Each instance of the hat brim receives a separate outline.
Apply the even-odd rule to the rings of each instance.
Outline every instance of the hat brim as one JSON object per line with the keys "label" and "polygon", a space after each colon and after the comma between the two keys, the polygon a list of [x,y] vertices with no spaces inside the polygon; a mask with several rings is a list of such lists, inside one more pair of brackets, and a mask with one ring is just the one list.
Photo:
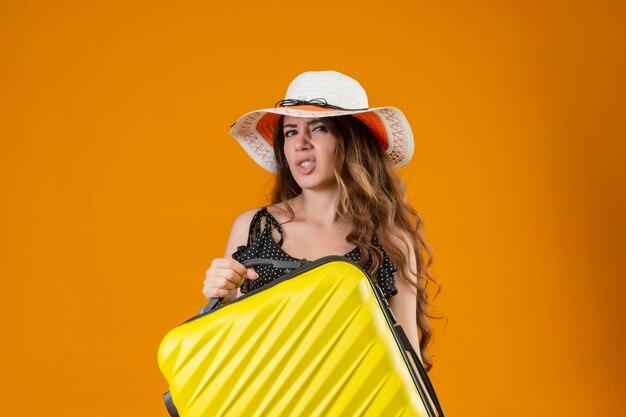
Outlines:
{"label": "hat brim", "polygon": [[230,129],[230,135],[236,139],[255,162],[268,171],[276,173],[276,166],[273,145],[273,134],[280,117],[286,115],[294,117],[310,118],[331,117],[352,115],[367,125],[377,139],[395,167],[400,167],[405,165],[411,160],[414,150],[413,134],[407,119],[399,109],[392,107],[382,107],[358,110],[341,110],[308,105],[262,109],[244,114]]}

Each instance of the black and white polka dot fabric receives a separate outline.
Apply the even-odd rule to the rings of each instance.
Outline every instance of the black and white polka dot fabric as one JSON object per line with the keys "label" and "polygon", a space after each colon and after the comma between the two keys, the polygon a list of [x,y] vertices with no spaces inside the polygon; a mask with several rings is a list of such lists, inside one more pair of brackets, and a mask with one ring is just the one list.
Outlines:
{"label": "black and white polka dot fabric", "polygon": [[[256,213],[251,222],[247,245],[238,247],[236,252],[231,255],[238,262],[256,258],[289,261],[300,260],[289,255],[282,250],[283,236],[282,228],[275,218],[264,207]],[[371,242],[382,251],[384,259],[376,272],[376,280],[385,297],[389,298],[397,294],[397,290],[393,274],[397,269],[374,235]],[[260,277],[255,280],[245,280],[240,292],[245,293],[260,288],[285,274],[288,270],[276,268],[270,265],[256,266],[255,270]],[[361,255],[360,248],[356,248],[344,255],[344,257],[358,263]],[[274,228],[280,233],[280,239],[277,243],[271,235]],[[365,271],[370,267],[372,260],[371,253],[364,267]]]}

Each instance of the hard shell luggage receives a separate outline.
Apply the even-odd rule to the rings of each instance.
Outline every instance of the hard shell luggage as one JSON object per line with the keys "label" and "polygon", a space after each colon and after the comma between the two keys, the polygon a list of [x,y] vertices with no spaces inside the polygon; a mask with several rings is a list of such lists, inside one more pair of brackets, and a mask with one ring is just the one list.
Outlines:
{"label": "hard shell luggage", "polygon": [[[379,289],[358,265],[342,257],[330,256],[307,263],[266,286],[223,305],[214,300],[196,316],[169,332],[160,345],[158,356],[160,369],[169,383],[169,391],[164,398],[171,416],[193,417],[226,416],[304,416],[308,417],[337,416],[407,416],[431,417],[444,415],[433,388],[425,371]],[[408,351],[418,368],[417,374],[409,363]],[[244,263],[248,267],[260,260],[251,260]],[[282,263],[267,260],[259,262]]]}

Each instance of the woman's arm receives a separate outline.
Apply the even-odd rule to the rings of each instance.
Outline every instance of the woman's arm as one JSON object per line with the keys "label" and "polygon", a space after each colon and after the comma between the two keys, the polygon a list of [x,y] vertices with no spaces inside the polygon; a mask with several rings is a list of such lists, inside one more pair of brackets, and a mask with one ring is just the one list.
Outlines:
{"label": "woman's arm", "polygon": [[[417,322],[416,311],[417,301],[416,297],[417,293],[416,288],[404,279],[404,272],[398,270],[395,281],[398,293],[390,299],[390,305],[399,325],[402,327],[413,347],[419,359],[423,363],[419,346],[419,340],[417,328]],[[409,271],[417,271],[417,265],[413,242],[409,239],[405,237],[404,242],[408,245],[409,267]],[[403,246],[403,241],[399,238],[394,236],[392,239],[396,245]],[[407,279],[412,283],[417,283],[417,277],[412,274]],[[435,409],[434,403],[427,393],[427,400],[430,404],[431,409]],[[416,365],[411,357],[408,357],[415,369]],[[420,382],[425,393],[426,388],[423,382]]]}
{"label": "woman's arm", "polygon": [[419,345],[419,339],[417,330],[416,307],[416,291],[414,287],[400,279],[396,279],[396,285],[398,289],[398,293],[389,300],[390,305],[399,325],[403,328],[416,353],[421,361],[421,355]]}
{"label": "woman's arm", "polygon": [[[419,341],[417,327],[416,309],[417,305],[417,292],[415,286],[407,282],[407,280],[414,284],[417,282],[417,277],[412,274],[406,278],[403,271],[398,270],[394,273],[396,286],[399,292],[389,300],[390,305],[397,320],[404,330],[416,353],[421,361],[421,355],[419,347]],[[409,271],[417,271],[417,266],[414,245],[412,241],[407,237],[401,238],[393,235],[391,239],[396,247],[402,247],[408,244]]]}
{"label": "woman's arm", "polygon": [[236,251],[238,246],[246,245],[251,221],[258,209],[251,209],[240,214],[235,220],[231,228],[230,234],[227,242],[224,257],[227,258],[231,258],[231,255]]}
{"label": "woman's arm", "polygon": [[250,223],[257,210],[253,209],[242,213],[236,219],[233,224],[226,246],[224,257],[213,259],[209,268],[206,272],[204,282],[203,293],[207,299],[218,297],[223,298],[225,303],[226,302],[241,295],[240,286],[245,278],[252,279],[256,279],[258,276],[252,268],[246,268],[238,262],[232,259],[231,255],[236,251],[237,247],[246,244]]}

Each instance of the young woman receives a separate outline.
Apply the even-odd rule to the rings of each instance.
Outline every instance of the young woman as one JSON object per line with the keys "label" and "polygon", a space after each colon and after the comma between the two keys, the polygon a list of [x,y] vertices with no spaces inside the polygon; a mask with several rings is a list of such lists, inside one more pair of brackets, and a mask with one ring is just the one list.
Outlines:
{"label": "young woman", "polygon": [[[426,283],[433,280],[429,275],[430,251],[422,236],[422,223],[418,214],[407,202],[403,181],[393,168],[409,163],[413,153],[413,137],[410,127],[403,114],[394,107],[369,108],[365,92],[358,82],[336,71],[306,72],[292,81],[285,98],[275,107],[245,114],[233,127],[231,133],[258,164],[277,175],[271,205],[243,212],[234,222],[223,258],[214,259],[206,272],[203,293],[207,298],[222,297],[227,301],[253,289],[259,288],[287,272],[268,266],[247,269],[240,262],[253,258],[286,260],[303,259],[312,260],[329,255],[341,255],[358,262],[384,292],[399,323],[403,326],[427,370],[433,365],[425,350],[431,338]],[[424,251],[428,256],[429,262],[424,260]]]}

